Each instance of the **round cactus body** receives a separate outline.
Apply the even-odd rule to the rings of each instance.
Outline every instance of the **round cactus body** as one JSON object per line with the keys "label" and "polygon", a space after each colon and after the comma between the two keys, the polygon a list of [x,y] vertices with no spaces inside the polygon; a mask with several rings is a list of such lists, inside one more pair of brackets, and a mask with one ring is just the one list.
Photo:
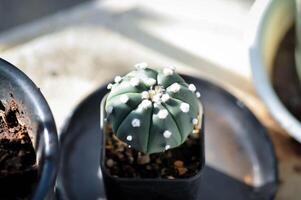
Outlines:
{"label": "round cactus body", "polygon": [[188,84],[175,72],[173,68],[158,69],[158,70],[147,68],[146,64],[143,63],[136,66],[137,70],[131,72],[123,77],[117,76],[114,84],[109,84],[108,87],[111,90],[107,97],[105,105],[105,110],[107,114],[107,122],[112,125],[112,129],[114,133],[118,138],[126,143],[131,147],[143,153],[150,153],[161,152],[170,148],[176,147],[182,144],[193,130],[199,120],[199,103],[198,98],[199,94],[193,84]]}

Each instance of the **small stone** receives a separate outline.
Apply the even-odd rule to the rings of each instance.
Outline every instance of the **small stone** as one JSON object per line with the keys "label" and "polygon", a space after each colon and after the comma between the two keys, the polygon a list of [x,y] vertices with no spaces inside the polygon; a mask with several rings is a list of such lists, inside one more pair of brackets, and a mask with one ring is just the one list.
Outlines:
{"label": "small stone", "polygon": [[163,132],[163,136],[166,138],[170,138],[170,137],[172,134],[173,133],[168,130],[167,130]]}
{"label": "small stone", "polygon": [[129,135],[126,137],[127,141],[132,141],[132,138],[134,138],[130,135]]}
{"label": "small stone", "polygon": [[140,127],[140,120],[136,118],[134,118],[131,123],[133,127]]}
{"label": "small stone", "polygon": [[167,176],[167,179],[176,179],[172,176]]}
{"label": "small stone", "polygon": [[188,88],[190,91],[195,92],[196,90],[196,86],[193,84],[189,84]]}
{"label": "small stone", "polygon": [[183,161],[179,160],[176,160],[174,163],[174,165],[176,168],[180,168],[184,166],[184,165]]}
{"label": "small stone", "polygon": [[170,98],[171,97],[167,94],[163,94],[161,98],[161,99],[163,102],[167,102]]}
{"label": "small stone", "polygon": [[156,161],[157,164],[161,164],[162,163],[161,159],[157,158]]}
{"label": "small stone", "polygon": [[138,164],[140,165],[144,165],[150,162],[150,158],[149,155],[141,155],[143,156],[138,156],[137,161]]}
{"label": "small stone", "polygon": [[142,63],[135,64],[135,68],[138,69],[145,69],[149,66],[148,65],[146,62],[142,62]]}
{"label": "small stone", "polygon": [[200,92],[196,92],[197,99],[198,98],[202,97],[201,96]]}
{"label": "small stone", "polygon": [[173,83],[172,85],[168,87],[168,90],[174,93],[175,93],[179,92],[181,87],[180,86],[178,83]]}
{"label": "small stone", "polygon": [[115,84],[116,83],[118,83],[122,80],[121,76],[116,76],[114,79]]}
{"label": "small stone", "polygon": [[124,94],[120,96],[120,101],[123,103],[127,103],[129,99],[129,97],[125,94]]}
{"label": "small stone", "polygon": [[151,170],[153,168],[149,165],[147,165],[146,168],[147,170]]}
{"label": "small stone", "polygon": [[111,159],[108,159],[106,162],[107,167],[111,168],[112,166],[113,168],[114,163],[115,162]]}
{"label": "small stone", "polygon": [[177,170],[180,176],[184,175],[184,173],[185,175],[188,170],[187,168],[181,167],[182,168],[177,168]]}
{"label": "small stone", "polygon": [[190,106],[188,103],[181,103],[180,107],[181,111],[185,113],[189,112]]}
{"label": "small stone", "polygon": [[165,119],[168,115],[168,111],[165,109],[163,109],[159,111],[158,114],[159,119]]}

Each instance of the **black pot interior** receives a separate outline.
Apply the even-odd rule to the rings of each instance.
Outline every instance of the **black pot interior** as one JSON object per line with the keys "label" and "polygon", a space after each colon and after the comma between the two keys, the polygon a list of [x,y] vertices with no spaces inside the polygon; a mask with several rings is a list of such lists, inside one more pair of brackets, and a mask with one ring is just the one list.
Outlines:
{"label": "black pot interior", "polygon": [[58,139],[55,124],[50,110],[46,101],[40,91],[26,75],[6,61],[0,59],[0,99],[4,104],[14,99],[19,106],[19,110],[24,112],[21,119],[22,123],[27,125],[29,134],[32,140],[36,153],[39,178],[34,194],[34,198],[45,197],[49,190],[54,184],[54,180],[56,172],[56,164],[58,157]]}

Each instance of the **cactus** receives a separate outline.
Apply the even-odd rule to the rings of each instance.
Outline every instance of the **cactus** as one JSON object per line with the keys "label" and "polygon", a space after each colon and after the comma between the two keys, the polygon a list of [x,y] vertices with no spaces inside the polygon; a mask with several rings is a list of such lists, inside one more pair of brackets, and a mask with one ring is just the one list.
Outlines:
{"label": "cactus", "polygon": [[122,77],[116,75],[114,84],[109,84],[107,88],[111,90],[107,97],[105,104],[105,109],[107,116],[106,120],[112,127],[113,132],[119,139],[126,143],[131,147],[141,152],[149,154],[152,153],[162,152],[168,149],[176,147],[184,143],[188,136],[194,129],[199,122],[199,103],[198,98],[201,94],[196,91],[196,87],[192,84],[188,84],[175,72],[174,68],[154,69],[148,68],[146,63],[136,64],[137,69]]}

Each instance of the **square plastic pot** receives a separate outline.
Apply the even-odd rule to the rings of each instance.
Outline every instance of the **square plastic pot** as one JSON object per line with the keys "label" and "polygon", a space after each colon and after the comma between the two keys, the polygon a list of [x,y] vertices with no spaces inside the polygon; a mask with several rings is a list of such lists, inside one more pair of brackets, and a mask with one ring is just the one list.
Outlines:
{"label": "square plastic pot", "polygon": [[176,179],[148,178],[130,178],[114,177],[110,175],[106,169],[105,162],[105,141],[106,141],[104,129],[105,125],[104,118],[105,120],[105,113],[104,108],[105,96],[101,103],[101,126],[102,132],[101,136],[102,142],[100,162],[100,167],[102,172],[106,194],[108,200],[175,200],[200,200],[200,183],[202,179],[201,173],[203,167],[205,163],[204,148],[204,117],[203,115],[200,128],[200,136],[199,140],[200,144],[200,159],[201,166],[198,173],[192,177],[186,178]]}

